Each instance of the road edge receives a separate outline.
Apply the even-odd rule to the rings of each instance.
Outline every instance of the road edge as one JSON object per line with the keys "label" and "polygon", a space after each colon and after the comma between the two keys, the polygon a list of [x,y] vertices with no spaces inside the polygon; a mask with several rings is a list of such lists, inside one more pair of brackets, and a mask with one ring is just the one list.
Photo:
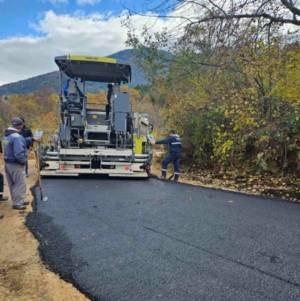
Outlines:
{"label": "road edge", "polygon": [[[82,287],[77,283],[73,276],[73,269],[74,265],[72,265],[71,251],[72,245],[66,238],[64,235],[62,235],[63,232],[59,229],[52,223],[52,219],[45,215],[44,214],[42,218],[37,216],[38,203],[41,198],[40,190],[39,186],[36,184],[30,188],[32,195],[33,199],[32,204],[32,211],[26,215],[24,223],[27,229],[31,232],[33,236],[38,242],[38,253],[40,258],[46,269],[55,274],[61,279],[67,283],[71,284],[72,286],[90,300],[95,301],[108,301],[106,300],[100,299],[94,296],[88,292]],[[39,232],[39,223],[45,223],[45,220],[41,219],[46,219],[49,227],[45,227],[51,232],[55,233],[55,236],[57,239],[58,235],[63,236],[63,242],[68,244],[69,248],[68,252],[65,250],[60,251],[57,247],[54,256],[59,256],[61,261],[65,264],[66,262],[69,269],[66,273],[61,273],[56,264],[50,259],[49,261],[49,255],[47,252],[49,245],[49,240],[43,242],[43,233]],[[50,258],[53,256],[51,254]]]}

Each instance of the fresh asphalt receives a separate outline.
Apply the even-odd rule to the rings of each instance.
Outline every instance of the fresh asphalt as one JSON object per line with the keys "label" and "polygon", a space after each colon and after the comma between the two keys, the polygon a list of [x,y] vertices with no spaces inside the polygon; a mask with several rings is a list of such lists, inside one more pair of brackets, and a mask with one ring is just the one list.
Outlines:
{"label": "fresh asphalt", "polygon": [[38,192],[34,212],[27,218],[27,224],[40,242],[40,250],[42,257],[50,268],[72,283],[93,300],[126,301],[163,301],[223,300],[236,301],[251,300],[276,300],[281,301],[300,300],[300,205],[271,199],[247,196],[240,194],[171,183],[155,179],[141,180],[82,178],[60,178],[58,179],[44,179],[43,184],[44,193],[48,198],[47,202],[40,202]]}

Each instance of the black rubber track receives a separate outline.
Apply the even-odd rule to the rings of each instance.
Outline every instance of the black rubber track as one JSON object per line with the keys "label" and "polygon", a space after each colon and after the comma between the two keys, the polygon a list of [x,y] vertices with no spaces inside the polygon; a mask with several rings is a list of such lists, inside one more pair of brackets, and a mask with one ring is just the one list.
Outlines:
{"label": "black rubber track", "polygon": [[44,193],[49,198],[47,202],[41,202],[36,189],[35,211],[28,216],[27,224],[40,242],[40,251],[43,259],[50,268],[72,283],[93,300],[128,301],[145,301],[168,300],[172,301],[213,300],[276,300],[281,301],[300,300],[300,205],[287,202],[177,184],[151,179],[147,181],[119,179],[91,178],[62,178],[58,179],[45,179],[43,183]]}

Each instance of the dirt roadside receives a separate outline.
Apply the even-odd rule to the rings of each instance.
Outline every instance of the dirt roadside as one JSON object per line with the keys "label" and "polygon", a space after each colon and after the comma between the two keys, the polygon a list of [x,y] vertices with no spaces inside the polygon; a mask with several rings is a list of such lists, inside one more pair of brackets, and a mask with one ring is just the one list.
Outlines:
{"label": "dirt roadside", "polygon": [[[10,201],[0,204],[0,211],[4,213],[5,217],[0,220],[0,301],[85,301],[89,300],[70,284],[59,278],[59,276],[49,271],[43,264],[39,256],[38,247],[38,243],[24,224],[26,215],[33,209],[29,206],[23,214],[11,209]],[[30,175],[28,179],[28,185],[27,200],[32,201],[32,196],[29,187],[35,183],[36,177],[34,162],[30,161]],[[8,195],[7,186],[5,184],[5,195]],[[1,173],[3,170],[3,164],[1,163],[0,167]]]}
{"label": "dirt roadside", "polygon": [[[280,175],[277,177],[248,176],[227,174],[225,173],[213,174],[208,171],[186,171],[183,165],[181,168],[180,183],[191,184],[191,185],[233,192],[238,192],[250,195],[273,197],[288,201],[300,203],[300,179],[298,179],[298,185],[296,185],[287,177],[281,177]],[[164,156],[164,153],[160,151],[154,151],[153,163],[151,169],[151,174],[154,176],[160,176],[161,172],[161,162]],[[167,177],[171,176],[173,172],[172,164],[170,164]]]}

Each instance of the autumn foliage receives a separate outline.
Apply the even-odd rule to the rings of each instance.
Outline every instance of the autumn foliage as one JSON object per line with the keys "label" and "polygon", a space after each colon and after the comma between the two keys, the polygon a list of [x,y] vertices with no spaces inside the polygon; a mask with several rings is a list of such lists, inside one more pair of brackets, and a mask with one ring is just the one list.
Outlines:
{"label": "autumn foliage", "polygon": [[[43,143],[47,144],[53,134],[57,132],[60,118],[59,113],[59,96],[50,92],[47,90],[41,90],[34,93],[21,95],[13,95],[3,96],[0,100],[0,129],[3,134],[4,129],[9,126],[12,117],[19,116],[23,117],[26,121],[26,124],[34,130],[42,130],[44,133]],[[151,101],[140,93],[138,89],[129,88],[125,86],[121,88],[121,90],[130,94],[131,103],[134,112],[147,112],[156,123],[158,119],[157,109]],[[101,91],[96,93],[88,93],[86,94],[88,101],[88,107],[92,108],[95,107],[104,109],[107,102],[106,97],[106,91]]]}
{"label": "autumn foliage", "polygon": [[147,91],[150,98],[160,106],[160,116],[166,132],[170,129],[176,129],[183,138],[183,158],[186,167],[210,170],[217,174],[230,171],[237,175],[292,175],[296,182],[299,175],[300,155],[300,44],[289,41],[278,33],[262,35],[251,29],[244,31],[237,37],[232,37],[233,45],[228,47],[212,34],[213,28],[200,26],[189,30],[181,37],[177,36],[177,42],[172,48],[172,58],[162,59],[159,49],[171,43],[166,33],[152,35],[146,30],[142,39],[137,38],[134,34],[129,33],[128,44],[140,51],[141,58],[140,63],[145,71],[152,70],[149,66],[155,66],[155,72],[147,72],[151,86]]}
{"label": "autumn foliage", "polygon": [[2,133],[6,127],[10,125],[10,121],[12,117],[17,116],[21,116],[26,120],[26,124],[34,130],[43,130],[44,132],[45,139],[48,139],[52,133],[54,133],[57,128],[58,120],[58,97],[56,94],[52,94],[46,90],[42,90],[31,94],[21,95],[13,95],[3,96],[0,102],[0,128]]}

